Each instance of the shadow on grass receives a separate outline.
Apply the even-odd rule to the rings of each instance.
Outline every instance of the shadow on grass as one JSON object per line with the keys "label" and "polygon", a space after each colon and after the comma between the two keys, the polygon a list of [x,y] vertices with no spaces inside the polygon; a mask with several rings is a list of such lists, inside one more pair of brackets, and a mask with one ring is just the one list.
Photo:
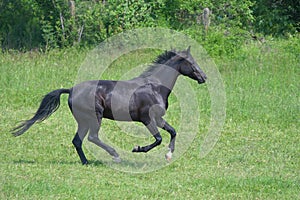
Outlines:
{"label": "shadow on grass", "polygon": [[[40,164],[38,163],[57,165],[83,165],[79,162],[81,161],[54,161],[56,160],[51,161],[47,161],[43,162],[39,161],[27,160],[19,159],[21,160],[15,160],[14,159],[13,164]],[[88,166],[103,166],[104,164],[104,163],[98,160],[89,160],[88,162]]]}
{"label": "shadow on grass", "polygon": [[13,161],[14,164],[34,164],[37,162],[30,160],[25,160],[19,159],[21,160]]}

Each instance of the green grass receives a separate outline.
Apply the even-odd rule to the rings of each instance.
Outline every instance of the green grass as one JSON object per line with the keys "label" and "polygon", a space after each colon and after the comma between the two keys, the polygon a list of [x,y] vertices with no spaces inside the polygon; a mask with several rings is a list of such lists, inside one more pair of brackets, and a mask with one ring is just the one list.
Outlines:
{"label": "green grass", "polygon": [[[166,167],[149,173],[133,174],[114,170],[96,159],[86,150],[87,156],[92,163],[88,166],[82,166],[71,142],[76,130],[76,124],[67,106],[67,95],[62,96],[60,109],[44,122],[33,126],[27,133],[17,138],[12,137],[9,131],[18,121],[29,118],[36,110],[42,96],[48,92],[61,87],[72,87],[77,76],[77,71],[84,59],[87,52],[70,49],[50,52],[45,54],[0,53],[0,120],[1,139],[0,158],[0,199],[175,199],[300,199],[300,162],[299,107],[300,43],[298,39],[288,41],[270,41],[262,45],[254,43],[245,45],[233,58],[218,58],[214,59],[222,75],[226,87],[227,105],[227,117],[221,137],[213,150],[205,158],[199,159],[200,146],[209,122],[209,100],[206,86],[199,86],[195,83],[190,82],[197,91],[201,113],[200,130],[189,149],[182,157]],[[116,79],[120,77],[138,62],[150,62],[158,52],[145,51],[120,58],[104,75],[105,78]],[[135,143],[126,137],[125,144],[114,122],[105,120],[102,127],[112,133],[112,139],[129,151]],[[174,110],[170,109],[167,118],[176,128],[178,112],[176,108],[176,98],[172,95],[171,100]],[[165,145],[169,139],[168,134],[163,133]]]}

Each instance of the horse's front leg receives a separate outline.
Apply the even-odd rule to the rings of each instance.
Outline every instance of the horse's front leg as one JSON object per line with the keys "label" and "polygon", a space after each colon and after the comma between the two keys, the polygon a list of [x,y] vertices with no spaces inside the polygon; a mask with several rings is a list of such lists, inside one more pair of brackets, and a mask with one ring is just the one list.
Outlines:
{"label": "horse's front leg", "polygon": [[168,131],[171,137],[169,145],[169,151],[165,156],[168,161],[171,161],[173,152],[174,152],[175,148],[176,132],[174,128],[170,125],[163,119],[161,118],[162,119],[158,120],[157,125],[158,123],[158,127],[162,128],[162,129],[167,131],[167,133]]}
{"label": "horse's front leg", "polygon": [[131,151],[133,152],[147,152],[157,146],[161,144],[162,140],[162,138],[157,128],[156,122],[154,121],[152,121],[148,124],[144,123],[144,124],[151,133],[155,139],[155,142],[149,145],[141,147],[140,146],[134,147],[135,148]]}

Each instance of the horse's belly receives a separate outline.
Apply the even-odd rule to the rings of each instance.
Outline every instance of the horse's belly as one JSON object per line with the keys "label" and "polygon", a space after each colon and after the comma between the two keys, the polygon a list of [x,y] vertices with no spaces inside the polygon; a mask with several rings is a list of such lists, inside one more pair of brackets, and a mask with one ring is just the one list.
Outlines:
{"label": "horse's belly", "polygon": [[120,121],[139,121],[136,114],[129,111],[130,110],[118,109],[112,109],[114,110],[109,109],[105,109],[103,113],[103,117],[108,119]]}

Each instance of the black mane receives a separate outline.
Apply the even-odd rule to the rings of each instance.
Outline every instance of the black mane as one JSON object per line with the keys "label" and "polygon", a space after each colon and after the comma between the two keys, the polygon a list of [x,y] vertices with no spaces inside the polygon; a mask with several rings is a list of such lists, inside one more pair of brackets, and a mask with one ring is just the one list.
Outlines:
{"label": "black mane", "polygon": [[153,74],[153,73],[157,68],[158,66],[159,68],[160,64],[164,64],[166,62],[174,56],[176,55],[176,52],[173,50],[169,51],[166,51],[158,56],[146,70],[140,75],[138,76],[144,78]]}
{"label": "black mane", "polygon": [[171,58],[176,55],[175,51],[171,51],[173,50],[169,51],[166,51],[158,56],[154,61],[153,63],[158,64],[163,64]]}

